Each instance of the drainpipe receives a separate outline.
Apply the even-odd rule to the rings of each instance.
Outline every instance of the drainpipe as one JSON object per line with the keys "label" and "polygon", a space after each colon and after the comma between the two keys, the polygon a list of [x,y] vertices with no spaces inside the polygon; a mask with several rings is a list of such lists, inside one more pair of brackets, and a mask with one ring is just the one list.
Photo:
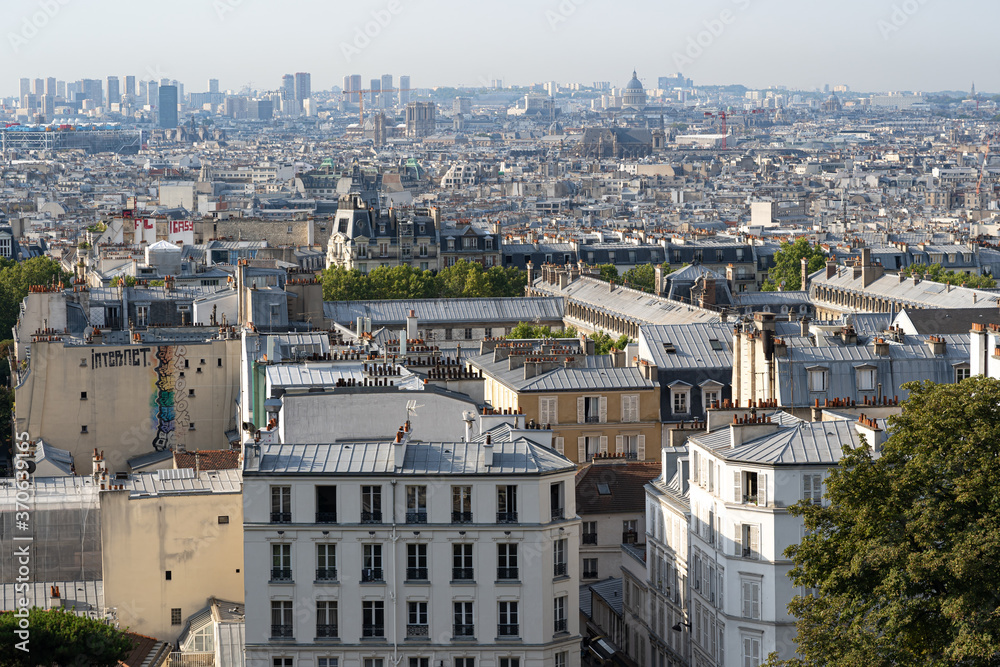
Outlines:
{"label": "drainpipe", "polygon": [[391,515],[392,523],[391,542],[392,564],[392,586],[390,592],[390,598],[392,602],[393,620],[393,654],[392,663],[397,667],[402,659],[398,650],[398,607],[397,584],[398,577],[397,566],[397,544],[399,537],[397,532],[396,517],[396,491],[397,479],[390,480],[391,488]]}

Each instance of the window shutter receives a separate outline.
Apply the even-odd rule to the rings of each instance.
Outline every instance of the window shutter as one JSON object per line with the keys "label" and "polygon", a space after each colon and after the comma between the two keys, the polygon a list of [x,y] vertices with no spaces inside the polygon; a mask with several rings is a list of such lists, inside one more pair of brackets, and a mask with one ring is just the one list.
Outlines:
{"label": "window shutter", "polygon": [[759,486],[758,505],[761,507],[766,507],[768,503],[767,488],[767,475],[763,474],[759,474]]}
{"label": "window shutter", "polygon": [[617,435],[616,437],[615,450],[615,454],[619,454],[623,452],[623,435]]}
{"label": "window shutter", "polygon": [[734,471],[734,502],[738,504],[742,502],[742,493],[741,476],[741,472],[737,470],[738,471]]}
{"label": "window shutter", "polygon": [[738,557],[742,557],[742,538],[743,532],[741,524],[735,524],[734,537],[734,543],[735,547],[734,551],[734,555]]}
{"label": "window shutter", "polygon": [[578,437],[578,459],[577,463],[581,464],[586,462],[587,458],[586,451],[586,438],[582,437]]}
{"label": "window shutter", "polygon": [[760,527],[756,525],[750,527],[750,547],[751,557],[756,559],[760,558]]}
{"label": "window shutter", "polygon": [[585,413],[585,398],[581,396],[577,398],[578,423],[582,424],[586,422]]}
{"label": "window shutter", "polygon": [[630,395],[621,395],[621,422],[627,422],[631,421],[630,415],[631,411],[630,400]]}
{"label": "window shutter", "polygon": [[554,441],[555,448],[558,454],[564,455],[564,437],[555,437]]}
{"label": "window shutter", "polygon": [[758,619],[761,617],[760,600],[760,583],[755,582],[750,585],[752,597],[751,602],[752,610],[752,619]]}
{"label": "window shutter", "polygon": [[539,398],[539,420],[542,425],[548,423],[548,409],[549,403],[547,398]]}
{"label": "window shutter", "polygon": [[607,423],[607,396],[601,396],[599,400],[599,413],[600,423]]}
{"label": "window shutter", "polygon": [[639,435],[637,438],[637,459],[640,461],[644,461],[646,457],[645,450],[645,435]]}
{"label": "window shutter", "polygon": [[602,454],[607,454],[608,450],[608,436],[600,436],[600,450]]}

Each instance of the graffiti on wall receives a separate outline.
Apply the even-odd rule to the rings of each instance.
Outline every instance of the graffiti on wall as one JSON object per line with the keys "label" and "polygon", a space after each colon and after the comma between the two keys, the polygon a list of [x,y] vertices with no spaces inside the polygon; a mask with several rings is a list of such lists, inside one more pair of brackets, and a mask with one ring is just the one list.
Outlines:
{"label": "graffiti on wall", "polygon": [[185,433],[189,424],[188,406],[184,390],[186,385],[182,370],[187,349],[183,346],[158,346],[154,355],[154,389],[151,399],[151,415],[154,434],[152,445],[158,451],[175,450],[180,436]]}

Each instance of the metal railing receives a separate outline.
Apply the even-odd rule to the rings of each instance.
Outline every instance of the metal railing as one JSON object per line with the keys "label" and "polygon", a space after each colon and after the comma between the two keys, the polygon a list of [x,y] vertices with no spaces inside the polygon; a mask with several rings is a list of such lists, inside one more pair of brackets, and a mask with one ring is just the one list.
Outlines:
{"label": "metal railing", "polygon": [[553,576],[558,577],[562,576],[566,576],[568,570],[567,563],[563,562],[554,563],[554,572]]}
{"label": "metal railing", "polygon": [[519,568],[515,567],[498,567],[497,572],[497,580],[517,580],[519,576]]}
{"label": "metal railing", "polygon": [[562,520],[565,518],[564,508],[561,507],[557,508],[551,508],[551,521]]}
{"label": "metal railing", "polygon": [[515,511],[511,512],[497,512],[497,523],[503,524],[512,523],[517,523],[518,519],[518,513]]}
{"label": "metal railing", "polygon": [[293,624],[271,624],[271,637],[273,638],[282,639],[293,638]]}
{"label": "metal railing", "polygon": [[270,523],[291,523],[291,512],[270,512]]}
{"label": "metal railing", "polygon": [[406,580],[418,580],[422,581],[428,579],[428,568],[424,567],[408,567],[406,570]]}
{"label": "metal railing", "polygon": [[498,624],[497,637],[515,637],[519,636],[519,624]]}
{"label": "metal railing", "polygon": [[429,636],[429,626],[426,624],[408,624],[406,627],[406,638],[424,638]]}
{"label": "metal railing", "polygon": [[337,523],[337,516],[336,512],[317,512],[315,515],[315,523]]}
{"label": "metal railing", "polygon": [[335,624],[316,624],[316,638],[333,638],[338,637],[338,626]]}
{"label": "metal railing", "polygon": [[405,520],[407,524],[427,524],[427,510],[407,510]]}
{"label": "metal railing", "polygon": [[377,510],[375,511],[361,511],[361,523],[382,523],[382,512]]}
{"label": "metal railing", "polygon": [[166,667],[215,667],[215,654],[203,652],[194,653],[178,652],[171,652]]}
{"label": "metal railing", "polygon": [[636,544],[638,540],[638,536],[637,531],[624,531],[622,534],[622,544]]}
{"label": "metal railing", "polygon": [[456,637],[474,637],[474,624],[454,624],[453,629],[453,635]]}
{"label": "metal railing", "polygon": [[271,567],[271,581],[292,581],[292,570],[289,568],[277,568]]}
{"label": "metal railing", "polygon": [[452,523],[473,523],[473,513],[470,511],[452,511]]}
{"label": "metal railing", "polygon": [[470,581],[474,579],[474,568],[453,567],[452,572],[452,579],[458,581]]}
{"label": "metal railing", "polygon": [[337,572],[336,568],[316,568],[316,581],[333,581],[337,579]]}
{"label": "metal railing", "polygon": [[362,570],[362,582],[383,582],[383,572],[382,568],[367,568]]}
{"label": "metal railing", "polygon": [[585,579],[598,578],[598,574],[597,571],[590,571],[584,570],[581,576]]}
{"label": "metal railing", "polygon": [[376,637],[384,637],[384,625],[369,625],[365,624],[363,627],[363,631],[362,636],[367,638]]}
{"label": "metal railing", "polygon": [[557,619],[554,623],[554,632],[556,633],[567,632],[568,628],[568,623],[567,619]]}
{"label": "metal railing", "polygon": [[583,533],[582,536],[582,544],[587,545],[597,545],[597,533]]}

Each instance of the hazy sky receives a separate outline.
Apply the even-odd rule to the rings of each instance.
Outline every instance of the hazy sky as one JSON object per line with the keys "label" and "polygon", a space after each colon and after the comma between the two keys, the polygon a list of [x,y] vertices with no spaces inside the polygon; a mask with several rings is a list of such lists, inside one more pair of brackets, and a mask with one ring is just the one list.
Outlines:
{"label": "hazy sky", "polygon": [[6,74],[0,94],[15,95],[18,77],[54,77],[68,81],[112,75],[179,79],[190,93],[205,91],[208,77],[220,79],[222,89],[238,89],[249,83],[259,90],[277,89],[283,73],[311,72],[313,91],[341,85],[344,74],[359,73],[365,82],[386,73],[410,75],[414,86],[483,85],[498,77],[510,85],[545,81],[625,84],[635,67],[648,88],[656,86],[656,77],[680,70],[699,84],[741,83],[753,87],[780,85],[803,89],[844,84],[861,91],[968,89],[973,80],[980,91],[1000,91],[994,31],[1000,17],[1000,2],[985,0],[352,0],[4,0],[4,33],[0,61]]}

